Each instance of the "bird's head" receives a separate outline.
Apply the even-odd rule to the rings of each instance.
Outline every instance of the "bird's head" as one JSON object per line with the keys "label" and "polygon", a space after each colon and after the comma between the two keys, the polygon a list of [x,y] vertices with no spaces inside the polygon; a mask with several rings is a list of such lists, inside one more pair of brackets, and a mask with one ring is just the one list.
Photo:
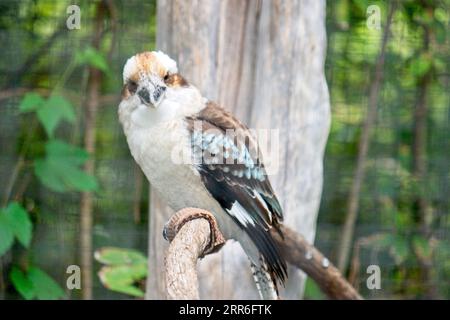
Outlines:
{"label": "bird's head", "polygon": [[122,100],[119,106],[119,117],[122,123],[138,124],[141,127],[148,127],[156,124],[160,122],[182,117],[198,112],[204,105],[203,99],[199,91],[193,86],[189,84],[178,72],[176,62],[163,52],[159,51],[151,51],[137,54],[128,59],[123,70],[123,79]]}
{"label": "bird's head", "polygon": [[122,99],[138,98],[141,103],[149,107],[157,108],[164,99],[167,89],[170,87],[180,86],[185,84],[183,78],[177,74],[177,63],[167,55],[160,51],[146,52],[137,54],[128,59],[123,70],[123,82]]}

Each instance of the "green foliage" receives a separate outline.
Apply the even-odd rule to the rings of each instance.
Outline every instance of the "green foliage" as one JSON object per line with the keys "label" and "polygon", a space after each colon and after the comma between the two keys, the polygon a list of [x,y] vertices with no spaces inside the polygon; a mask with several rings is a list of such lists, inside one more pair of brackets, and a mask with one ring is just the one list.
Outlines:
{"label": "green foliage", "polygon": [[[364,296],[380,298],[424,298],[426,287],[415,256],[427,257],[434,267],[434,280],[440,287],[441,297],[449,299],[450,260],[448,203],[449,124],[448,117],[449,1],[422,1],[408,0],[398,2],[388,43],[375,128],[372,133],[356,228],[355,241],[380,232],[387,236],[360,252],[360,281],[365,281],[365,264],[378,264],[382,267],[383,289],[367,291],[362,282],[359,288]],[[107,28],[102,37],[100,51],[86,45],[92,38],[96,1],[80,3],[84,15],[82,29],[58,34],[47,48],[43,47],[58,27],[57,20],[66,18],[66,3],[47,0],[35,1],[3,1],[1,5],[0,28],[6,45],[0,63],[4,88],[38,88],[46,90],[63,87],[71,93],[72,107],[67,107],[62,100],[48,103],[48,98],[34,92],[26,94],[17,110],[27,114],[18,119],[8,106],[15,104],[15,99],[2,99],[2,157],[14,160],[23,149],[25,163],[11,192],[15,193],[31,177],[22,197],[10,196],[27,204],[40,235],[25,255],[63,269],[68,258],[77,256],[79,235],[73,225],[78,219],[78,204],[72,195],[46,192],[36,171],[35,160],[46,162],[40,176],[48,175],[52,186],[63,190],[77,190],[72,181],[58,165],[55,175],[52,164],[56,157],[47,155],[47,139],[77,143],[82,140],[83,117],[72,120],[85,99],[87,77],[86,66],[91,66],[114,76],[102,77],[101,94],[112,96],[120,92],[122,67],[127,58],[137,52],[155,49],[156,2],[126,1],[118,12],[118,31],[115,35],[107,14],[103,21]],[[328,254],[333,257],[347,206],[347,200],[354,171],[362,125],[366,116],[369,87],[373,80],[373,67],[380,48],[380,42],[390,2],[373,0],[337,0],[327,2],[327,47],[325,71],[331,100],[332,122],[324,164],[324,188],[317,231],[317,241],[322,248],[329,248]],[[94,227],[95,245],[101,245],[115,232],[127,231],[126,246],[146,246],[142,235],[143,224],[134,225],[130,215],[132,197],[126,192],[117,192],[133,188],[131,159],[123,135],[117,133],[117,103],[104,102],[97,119],[96,142],[96,172],[105,182],[105,196],[95,198],[96,223]],[[419,179],[413,176],[414,115],[421,78],[429,72],[432,76],[428,93],[426,177]],[[5,214],[6,207],[0,211],[0,253],[11,249],[12,263],[6,262],[4,271],[20,262],[23,271],[30,262],[19,254],[24,251]],[[418,195],[425,197],[433,217],[430,240],[419,234],[419,215],[414,207]],[[369,30],[366,25],[368,5],[380,5],[382,30]],[[26,73],[13,82],[7,82],[40,47],[44,49]],[[27,272],[22,271],[14,276],[22,291],[21,296],[32,298]],[[305,297],[315,299],[323,298],[314,282],[307,280]],[[112,53],[113,63],[107,64],[105,54],[113,41],[121,47]],[[431,30],[428,50],[424,50],[424,25]],[[55,231],[61,248],[68,254],[62,258],[54,246]],[[105,271],[105,279],[113,278],[122,271]],[[120,265],[120,256],[115,264],[104,261],[108,268]],[[80,171],[83,164],[78,161],[70,167]],[[15,298],[9,290],[5,298]],[[144,189],[143,204],[148,194]],[[10,176],[1,176],[5,183]],[[28,122],[32,116],[36,121]]]}
{"label": "green foliage", "polygon": [[36,112],[38,118],[49,137],[53,137],[54,131],[61,121],[65,120],[71,123],[75,122],[75,114],[71,103],[63,97],[58,95],[52,95],[46,101],[36,93],[27,93],[24,97],[19,106],[19,110],[23,113],[30,112]]}
{"label": "green foliage", "polygon": [[[0,257],[11,248],[15,237],[24,247],[29,247],[32,236],[32,223],[26,210],[18,202],[12,202],[7,207],[0,210]],[[26,274],[16,267],[12,268],[10,275],[11,282],[22,297],[28,300],[35,297],[39,299],[57,299],[64,296],[64,292],[55,281],[42,270],[32,266]]]}
{"label": "green foliage", "polygon": [[24,247],[28,247],[30,243],[32,235],[32,223],[27,212],[20,204],[16,202],[11,202],[7,208],[5,213],[8,218],[13,233],[17,239]]}
{"label": "green foliage", "polygon": [[110,290],[126,294],[137,297],[144,297],[144,292],[133,284],[146,278],[147,274],[147,258],[143,255],[135,250],[119,248],[108,247],[100,249],[95,252],[95,256],[96,260],[106,265],[102,267],[99,273],[99,277],[103,285]]}
{"label": "green foliage", "polygon": [[308,277],[306,281],[306,283],[304,293],[304,297],[305,299],[318,300],[325,299],[326,297],[317,284],[312,279]]}
{"label": "green foliage", "polygon": [[[39,94],[32,92],[25,95],[19,105],[19,112],[24,113],[34,112],[50,139],[44,142],[45,148],[45,156],[34,160],[34,173],[41,183],[50,189],[57,192],[72,191],[91,191],[98,189],[96,178],[86,174],[80,167],[88,160],[89,156],[85,150],[69,144],[60,140],[53,138],[55,130],[63,120],[73,123],[76,117],[71,103],[63,97],[58,95],[52,95],[47,99],[42,98]],[[65,294],[61,287],[44,271],[30,264],[26,273],[16,267],[11,268],[10,279],[13,285],[22,297],[28,300],[33,298],[44,300],[64,298]],[[0,256],[10,249],[15,237],[25,248],[29,246],[32,235],[32,223],[26,211],[20,204],[13,202],[7,208],[0,211]]]}
{"label": "green foliage", "polygon": [[[360,282],[365,278],[363,265],[375,263],[383,268],[383,292],[365,291],[365,286],[360,286],[362,293],[370,297],[395,298],[425,298],[431,283],[441,283],[450,270],[444,261],[441,249],[435,247],[447,241],[448,217],[448,138],[449,134],[448,117],[448,83],[446,73],[448,69],[449,53],[448,41],[449,1],[399,1],[397,6],[388,39],[382,83],[379,89],[376,123],[372,129],[368,155],[365,164],[366,172],[361,191],[355,240],[363,247],[368,240],[367,250],[360,251]],[[347,201],[357,159],[360,132],[367,114],[368,96],[374,77],[374,64],[380,51],[380,42],[390,3],[385,1],[343,0],[327,2],[328,45],[326,74],[330,90],[332,113],[332,124],[325,157],[325,184],[319,217],[318,238],[330,236],[320,226],[335,223],[333,231],[339,235],[348,205]],[[426,82],[426,123],[425,148],[420,156],[426,158],[425,173],[418,177],[414,168],[419,156],[414,147],[418,138],[415,129],[418,116],[415,112]],[[380,5],[382,30],[370,30],[366,25],[366,10],[369,5]],[[429,238],[423,235],[423,215],[418,207],[419,199],[423,199],[429,213]],[[422,280],[426,277],[420,257],[430,262],[432,269],[430,282]],[[441,297],[448,297],[448,285],[442,285]]]}
{"label": "green foliage", "polygon": [[98,69],[106,73],[110,70],[109,69],[107,61],[103,54],[94,48],[89,46],[82,51],[77,52],[75,56],[75,61],[77,65],[81,65],[86,64]]}
{"label": "green foliage", "polygon": [[30,279],[18,268],[17,267],[13,267],[10,273],[10,277],[11,281],[15,288],[20,294],[24,299],[29,300],[33,299],[34,295],[34,286]]}
{"label": "green foliage", "polygon": [[32,234],[32,224],[27,212],[20,204],[13,202],[8,205],[7,207],[0,210],[0,257],[7,251],[9,250],[12,245],[15,237],[24,247],[28,247],[30,243]]}
{"label": "green foliage", "polygon": [[413,75],[417,77],[421,77],[428,73],[432,66],[432,61],[431,57],[427,54],[423,53],[416,58],[412,60],[410,67],[410,71]]}
{"label": "green foliage", "polygon": [[35,93],[28,93],[24,97],[19,105],[19,109],[22,113],[31,112],[36,112],[38,119],[45,129],[48,135],[51,139],[45,143],[45,157],[36,159],[34,163],[34,171],[36,175],[43,184],[50,189],[57,192],[74,191],[92,191],[97,190],[98,186],[96,179],[83,171],[81,167],[88,159],[89,155],[86,151],[82,149],[53,138],[54,131],[59,124],[64,120],[72,123],[75,119],[75,115],[71,103],[63,97],[58,95],[51,95],[48,99],[44,99],[39,95]]}
{"label": "green foliage", "polygon": [[34,92],[26,93],[19,105],[19,108],[20,112],[24,113],[38,110],[42,105],[44,105],[45,101],[39,94]]}
{"label": "green foliage", "polygon": [[144,255],[137,251],[131,249],[127,249],[110,247],[106,247],[100,249],[96,251],[95,256],[96,260],[103,264],[107,265],[111,265],[136,264],[146,264],[147,259]]}
{"label": "green foliage", "polygon": [[75,114],[72,106],[69,101],[61,96],[51,96],[42,107],[38,109],[37,114],[38,118],[44,127],[49,137],[52,137],[55,129],[62,120],[65,120],[71,123],[75,122]]}
{"label": "green foliage", "polygon": [[[5,92],[13,91],[14,95],[10,98],[2,97],[2,137],[3,177],[5,191],[13,173],[11,161],[20,157],[23,161],[10,191],[9,199],[17,199],[29,209],[38,232],[32,246],[25,251],[19,243],[19,238],[26,242],[25,232],[16,236],[6,219],[2,208],[0,216],[0,251],[10,250],[7,259],[3,259],[3,270],[15,269],[3,288],[14,288],[25,298],[29,299],[47,296],[39,287],[45,284],[45,278],[32,270],[34,262],[45,261],[40,267],[45,270],[47,265],[52,265],[59,270],[63,270],[68,260],[76,256],[81,248],[77,245],[79,236],[78,229],[73,227],[78,219],[76,213],[79,209],[76,195],[61,193],[67,191],[97,190],[97,182],[93,177],[87,176],[80,170],[87,160],[87,153],[79,148],[72,149],[71,144],[78,145],[83,137],[83,117],[75,117],[83,112],[88,82],[87,67],[94,67],[109,76],[101,76],[100,95],[112,95],[120,92],[121,80],[117,75],[121,74],[124,59],[139,51],[152,50],[155,44],[156,14],[156,1],[142,2],[131,1],[119,6],[125,10],[118,10],[117,22],[128,21],[116,31],[107,12],[101,19],[106,31],[101,34],[99,50],[85,45],[92,40],[97,2],[80,2],[84,18],[82,29],[67,33],[65,25],[67,3],[43,0],[36,2],[25,1],[1,2],[0,28],[6,45],[4,57],[0,62],[3,77],[1,85]],[[112,197],[95,198],[96,212],[101,217],[104,212],[109,212],[109,221],[133,224],[130,219],[121,219],[121,215],[131,207],[123,199],[129,194],[116,192],[123,189],[123,167],[117,169],[98,161],[96,165],[96,172],[108,172],[104,174],[110,184],[108,190]],[[117,122],[116,101],[99,113],[96,141],[104,148],[97,149],[96,154],[106,160],[104,150],[110,153],[106,157],[117,158],[126,155],[126,165],[132,162],[122,137],[112,128]],[[26,93],[13,113],[11,107],[15,107],[17,98],[16,87],[20,93],[24,88],[37,88],[36,92]],[[0,287],[0,294],[9,299],[18,297],[10,290],[4,291]],[[113,62],[110,66],[105,53],[110,51],[114,47]],[[98,219],[94,228],[94,235],[101,228],[103,219]],[[132,233],[128,241],[137,245],[144,243],[135,241],[137,233]],[[125,40],[128,44],[117,50],[117,45]],[[35,280],[37,288],[33,288],[31,279]],[[63,92],[71,92],[70,99]],[[142,28],[142,21],[146,21],[146,27]],[[76,291],[71,298],[78,298]],[[20,73],[25,65],[26,73]],[[40,92],[51,92],[48,96]],[[54,240],[59,240],[56,248]],[[135,35],[139,29],[139,38]],[[104,139],[105,134],[109,140]]]}
{"label": "green foliage", "polygon": [[62,288],[46,273],[42,270],[36,267],[30,267],[26,273],[23,272],[15,266],[10,273],[10,278],[15,287],[22,297],[28,300],[35,298],[42,300],[53,300],[63,298],[65,294]]}
{"label": "green foliage", "polygon": [[97,190],[98,186],[96,179],[94,177],[87,174],[80,168],[88,159],[89,155],[85,150],[66,143],[62,141],[54,139],[47,142],[45,146],[46,154],[45,158],[36,159],[34,167],[36,175],[45,186],[56,192],[63,192],[72,190],[79,191],[92,191]]}
{"label": "green foliage", "polygon": [[117,266],[103,267],[99,272],[99,276],[101,281],[104,286],[110,290],[126,294],[137,297],[144,297],[144,292],[132,284],[138,281],[145,278],[147,274],[146,265],[119,265]]}
{"label": "green foliage", "polygon": [[13,243],[14,239],[14,235],[12,231],[12,229],[7,218],[5,214],[0,213],[0,256],[2,256],[5,252],[9,250]]}

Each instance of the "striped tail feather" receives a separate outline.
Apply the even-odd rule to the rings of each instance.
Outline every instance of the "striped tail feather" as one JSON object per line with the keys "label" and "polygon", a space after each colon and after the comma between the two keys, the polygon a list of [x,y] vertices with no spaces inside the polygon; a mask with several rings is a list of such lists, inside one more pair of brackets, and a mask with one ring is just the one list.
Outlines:
{"label": "striped tail feather", "polygon": [[265,263],[261,263],[259,267],[251,261],[251,268],[254,280],[258,291],[262,300],[275,300],[279,299],[278,289],[277,287],[276,280],[272,274],[268,270]]}

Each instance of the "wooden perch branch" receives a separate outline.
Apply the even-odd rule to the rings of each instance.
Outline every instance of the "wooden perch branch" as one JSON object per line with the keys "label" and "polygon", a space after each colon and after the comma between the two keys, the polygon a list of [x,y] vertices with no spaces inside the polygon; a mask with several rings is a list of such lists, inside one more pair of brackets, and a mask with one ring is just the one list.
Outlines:
{"label": "wooden perch branch", "polygon": [[324,293],[331,299],[344,300],[358,300],[363,298],[359,294],[343,276],[337,268],[316,248],[305,240],[304,237],[293,230],[283,225],[281,229],[284,239],[275,231],[272,232],[272,236],[277,243],[281,250],[283,255],[287,262],[303,271],[316,282]]}
{"label": "wooden perch branch", "polygon": [[[199,299],[197,270],[196,266],[197,260],[205,255],[219,250],[225,241],[212,214],[204,210],[195,208],[187,208],[177,212],[166,225],[164,231],[164,237],[171,242],[165,257],[166,287],[168,299]],[[282,226],[284,240],[276,231],[272,232],[272,236],[279,246],[287,262],[303,271],[315,281],[326,295],[331,299],[362,299],[358,292],[353,288],[323,254],[296,232],[285,226]]]}
{"label": "wooden perch branch", "polygon": [[165,257],[166,283],[167,299],[199,299],[197,269],[197,260],[207,254],[218,250],[226,242],[219,230],[217,223],[212,214],[202,209],[190,208],[186,208],[177,212],[167,223],[164,230],[164,237],[171,242]]}

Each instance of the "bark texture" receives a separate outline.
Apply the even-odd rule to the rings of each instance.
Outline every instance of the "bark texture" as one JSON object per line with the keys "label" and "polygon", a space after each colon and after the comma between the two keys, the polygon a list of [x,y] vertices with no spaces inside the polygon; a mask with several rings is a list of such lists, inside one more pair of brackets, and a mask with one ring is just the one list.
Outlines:
{"label": "bark texture", "polygon": [[[427,185],[428,168],[427,159],[427,139],[429,107],[431,98],[430,91],[434,69],[430,68],[426,73],[417,80],[417,100],[414,113],[413,134],[412,159],[412,171],[415,181]],[[421,235],[427,241],[430,248],[432,248],[431,242],[433,237],[432,226],[433,220],[433,210],[425,193],[423,186],[413,202],[413,209],[419,221]],[[427,299],[440,299],[439,291],[434,280],[436,272],[432,256],[423,256],[415,250],[417,259],[421,269],[421,277],[424,284]],[[432,47],[434,39],[433,31],[427,24],[422,25],[423,33],[423,45],[422,54],[433,55]],[[425,10],[432,12],[433,8],[425,3]]]}
{"label": "bark texture", "polygon": [[[186,208],[173,215],[165,229],[168,239],[171,243],[166,253],[165,266],[167,299],[199,299],[197,264],[198,259],[211,251],[215,251],[221,247],[224,241],[212,214],[200,209],[192,208]],[[281,226],[285,238],[281,238],[277,231],[273,230],[272,235],[281,249],[284,256],[291,265],[301,269],[316,282],[325,294],[331,299],[344,299],[357,300],[362,299],[358,293],[345,279],[341,274],[320,251],[306,241],[302,236],[286,226]]]}
{"label": "bark texture", "polygon": [[178,233],[169,246],[165,260],[167,299],[199,299],[198,281],[197,272],[197,261],[205,249],[210,239],[210,230],[208,221],[204,219],[196,219],[190,221],[182,226]]}
{"label": "bark texture", "polygon": [[[158,7],[157,49],[165,51],[177,61],[180,72],[208,98],[217,102],[232,112],[252,129],[278,129],[278,149],[271,153],[278,157],[278,169],[272,172],[271,180],[285,213],[285,223],[301,233],[310,242],[314,241],[316,219],[322,188],[322,160],[330,123],[329,98],[323,70],[325,57],[326,38],[325,29],[325,1],[310,0],[238,1],[201,0],[195,1],[178,1],[159,0]],[[238,243],[228,242],[218,255],[207,256],[200,264],[200,296],[216,299],[257,299],[258,295],[251,274],[248,261]],[[151,193],[149,255],[150,259],[147,298],[163,298],[165,294],[164,284],[161,278],[164,242],[160,235],[164,223],[172,213]],[[305,276],[292,268],[283,297],[295,299],[301,298]]]}
{"label": "bark texture", "polygon": [[[80,202],[80,254],[81,270],[83,275],[82,280],[82,299],[89,300],[93,298],[93,250],[92,243],[93,211],[93,196],[91,192],[82,192]],[[85,125],[84,140],[84,147],[89,154],[95,154],[96,146],[96,142],[95,138],[96,132],[96,121],[99,104],[101,81],[102,74],[100,70],[91,66],[89,69],[88,87],[84,118]],[[102,34],[102,23],[105,9],[102,3],[98,3],[96,10],[96,29],[92,43],[93,48],[99,50]],[[95,164],[93,157],[85,162],[84,171],[88,174],[94,176]]]}

